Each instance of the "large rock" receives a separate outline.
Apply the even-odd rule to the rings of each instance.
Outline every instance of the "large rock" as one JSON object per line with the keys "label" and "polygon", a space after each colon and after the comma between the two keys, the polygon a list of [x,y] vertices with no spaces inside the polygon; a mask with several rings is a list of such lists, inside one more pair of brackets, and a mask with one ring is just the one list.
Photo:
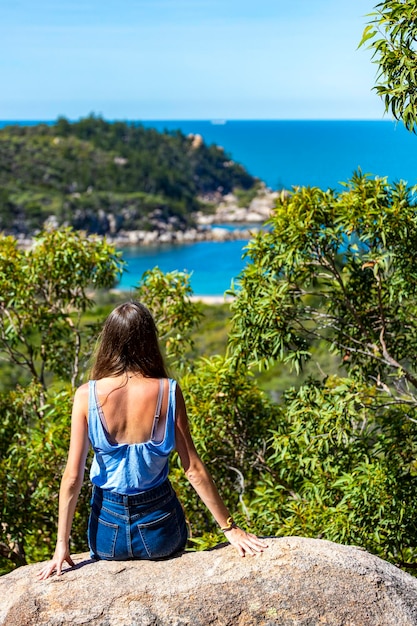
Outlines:
{"label": "large rock", "polygon": [[417,580],[394,566],[358,548],[319,540],[290,537],[270,540],[270,547],[260,556],[241,558],[230,545],[210,551],[186,554],[168,561],[91,562],[86,554],[75,557],[77,565],[59,577],[54,576],[46,581],[38,582],[35,577],[40,564],[20,568],[0,579],[0,624],[4,626],[66,626],[71,625],[122,626],[207,625],[236,626],[258,625],[271,626],[417,626]]}

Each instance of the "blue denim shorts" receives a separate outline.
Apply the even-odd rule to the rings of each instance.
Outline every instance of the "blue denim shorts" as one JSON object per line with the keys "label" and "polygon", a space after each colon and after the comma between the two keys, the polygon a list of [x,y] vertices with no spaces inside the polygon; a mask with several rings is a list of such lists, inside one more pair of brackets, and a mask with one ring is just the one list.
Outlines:
{"label": "blue denim shorts", "polygon": [[167,558],[184,549],[187,539],[187,529],[183,509],[169,481],[167,479],[162,485],[136,495],[125,495],[109,492],[94,485],[91,503],[91,509],[88,527],[88,541],[92,558],[108,560],[153,559]]}

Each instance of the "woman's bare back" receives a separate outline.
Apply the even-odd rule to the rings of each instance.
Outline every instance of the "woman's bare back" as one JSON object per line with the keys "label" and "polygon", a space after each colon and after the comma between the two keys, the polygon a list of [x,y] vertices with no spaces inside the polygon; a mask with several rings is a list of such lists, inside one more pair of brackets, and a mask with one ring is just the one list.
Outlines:
{"label": "woman's bare back", "polygon": [[[96,391],[98,403],[101,407],[105,425],[113,442],[130,444],[147,442],[151,439],[157,405],[160,380],[155,378],[147,378],[137,374],[120,376],[103,378],[96,382]],[[160,441],[164,438],[166,416],[168,401],[168,379],[163,379],[163,392],[159,423],[154,436],[154,441]]]}

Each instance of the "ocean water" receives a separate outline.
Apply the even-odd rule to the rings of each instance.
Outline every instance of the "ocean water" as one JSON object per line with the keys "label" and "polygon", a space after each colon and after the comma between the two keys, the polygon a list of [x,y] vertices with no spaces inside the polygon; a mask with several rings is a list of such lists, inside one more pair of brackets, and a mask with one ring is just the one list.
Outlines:
{"label": "ocean water", "polygon": [[[289,188],[296,186],[317,186],[324,189],[342,190],[341,182],[347,181],[358,168],[372,176],[387,177],[390,182],[405,180],[410,186],[417,185],[417,137],[406,130],[402,124],[389,121],[239,121],[214,120],[210,121],[141,121],[145,126],[168,131],[180,130],[186,134],[200,134],[207,144],[222,145],[229,157],[243,164],[250,173],[264,181],[272,189]],[[204,242],[174,246],[164,246],[124,250],[123,255],[128,265],[118,287],[129,291],[135,286],[145,270],[157,266],[164,271],[185,270],[192,273],[191,285],[196,295],[222,295],[230,286],[232,279],[236,278],[246,263],[241,256],[248,241]],[[32,125],[36,122],[20,121],[15,123]],[[0,127],[12,122],[0,122]]]}
{"label": "ocean water", "polygon": [[390,182],[405,180],[411,187],[417,183],[417,137],[405,129],[402,123],[386,121],[232,121],[164,121],[144,122],[144,126],[150,126],[160,130],[180,130],[184,133],[200,134],[207,144],[214,143],[223,147],[235,161],[242,163],[252,175],[257,176],[273,189],[288,188],[295,186],[315,186],[325,189],[330,188],[341,189],[340,183],[349,179],[357,168],[373,176],[387,176]]}
{"label": "ocean water", "polygon": [[170,272],[176,270],[191,273],[190,283],[195,295],[202,296],[220,296],[231,287],[232,279],[236,278],[244,267],[245,263],[243,256],[244,248],[248,241],[234,240],[222,242],[200,242],[181,245],[165,245],[150,247],[127,248],[123,250],[123,258],[127,263],[127,270],[123,274],[117,287],[122,290],[131,291],[137,284],[143,273],[150,268],[157,267],[164,272]]}

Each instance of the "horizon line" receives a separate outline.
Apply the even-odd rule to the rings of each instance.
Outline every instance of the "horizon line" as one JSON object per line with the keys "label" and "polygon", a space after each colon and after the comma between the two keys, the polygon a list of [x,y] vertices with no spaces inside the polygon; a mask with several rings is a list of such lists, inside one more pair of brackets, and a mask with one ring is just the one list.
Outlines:
{"label": "horizon line", "polygon": [[29,123],[33,124],[38,123],[53,123],[61,119],[65,119],[69,122],[72,123],[87,119],[92,116],[111,123],[114,122],[206,122],[215,125],[223,125],[233,122],[391,122],[398,123],[399,121],[392,118],[341,118],[272,118],[176,118],[121,118],[117,117],[113,118],[107,118],[100,115],[88,114],[88,115],[72,118],[60,115],[53,119],[31,118],[1,118],[0,123]]}

